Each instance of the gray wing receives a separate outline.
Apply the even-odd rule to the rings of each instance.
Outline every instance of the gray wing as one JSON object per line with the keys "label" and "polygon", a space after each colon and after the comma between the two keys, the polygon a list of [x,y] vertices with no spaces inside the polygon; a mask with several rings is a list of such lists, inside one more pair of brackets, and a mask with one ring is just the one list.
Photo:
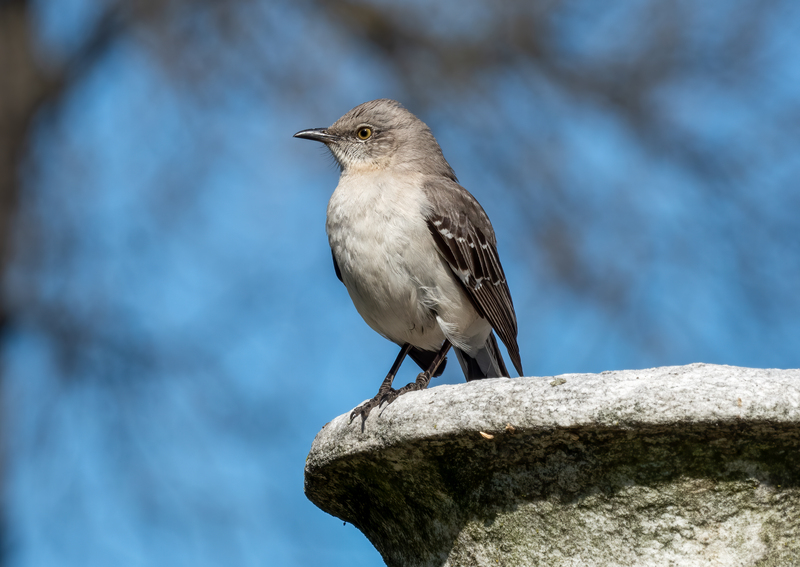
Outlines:
{"label": "gray wing", "polygon": [[497,251],[495,234],[487,215],[474,197],[465,189],[452,180],[444,179],[425,184],[424,189],[432,208],[426,212],[427,224],[439,251],[463,285],[479,314],[487,319],[507,348],[512,361],[519,374],[523,374],[517,338],[517,322],[510,293]]}

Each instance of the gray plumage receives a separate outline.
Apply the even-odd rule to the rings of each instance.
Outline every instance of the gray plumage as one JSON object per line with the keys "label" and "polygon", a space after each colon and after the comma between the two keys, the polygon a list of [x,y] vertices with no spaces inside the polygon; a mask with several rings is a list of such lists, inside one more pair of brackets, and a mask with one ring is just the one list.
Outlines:
{"label": "gray plumage", "polygon": [[[329,202],[326,227],[337,276],[344,283],[358,312],[375,331],[404,348],[375,398],[352,413],[366,417],[373,406],[390,401],[403,392],[426,387],[431,376],[437,376],[448,348],[453,345],[467,380],[508,375],[492,329],[505,344],[517,372],[523,373],[517,341],[517,324],[509,289],[499,260],[495,235],[488,217],[476,199],[461,186],[428,127],[396,101],[384,99],[366,102],[350,111],[328,128],[299,131],[295,136],[325,142],[342,170],[339,183]],[[415,383],[400,390],[391,389],[391,381],[407,351],[424,370]]]}

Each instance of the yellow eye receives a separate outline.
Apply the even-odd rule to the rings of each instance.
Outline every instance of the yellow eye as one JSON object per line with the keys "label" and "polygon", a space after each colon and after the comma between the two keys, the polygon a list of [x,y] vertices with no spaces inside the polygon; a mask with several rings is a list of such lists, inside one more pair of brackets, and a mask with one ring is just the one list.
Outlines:
{"label": "yellow eye", "polygon": [[357,130],[356,135],[360,140],[365,140],[369,139],[372,135],[373,132],[371,128],[367,127],[362,127]]}

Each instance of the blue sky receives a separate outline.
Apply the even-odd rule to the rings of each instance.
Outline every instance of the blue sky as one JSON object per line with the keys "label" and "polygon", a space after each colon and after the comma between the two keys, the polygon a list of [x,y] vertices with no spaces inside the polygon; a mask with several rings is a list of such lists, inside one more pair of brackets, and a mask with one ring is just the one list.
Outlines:
{"label": "blue sky", "polygon": [[[5,346],[5,390],[9,451],[6,491],[12,565],[380,565],[380,556],[356,529],[316,509],[303,495],[302,464],[320,426],[373,395],[398,350],[362,322],[332,269],[324,228],[325,206],[339,174],[322,147],[290,136],[301,129],[328,125],[354,105],[380,96],[402,100],[431,126],[463,185],[477,196],[493,221],[517,311],[527,376],[705,362],[760,367],[796,367],[800,362],[800,277],[797,174],[798,39],[785,13],[761,23],[769,29],[752,76],[734,79],[704,68],[715,66],[714,11],[704,11],[691,35],[708,58],[680,63],[686,68],[652,94],[648,107],[668,137],[649,144],[605,102],[566,91],[524,63],[487,71],[477,89],[458,95],[457,85],[441,85],[438,102],[415,108],[408,103],[425,99],[395,75],[383,56],[303,4],[250,4],[242,8],[257,30],[261,59],[244,52],[234,71],[202,75],[204,57],[226,56],[212,38],[188,71],[142,33],[121,39],[39,127],[24,179],[20,225],[39,227],[39,255],[19,257],[5,285],[18,314]],[[624,60],[637,41],[642,14],[623,8],[601,17],[585,2],[558,19],[556,44],[563,59]],[[40,1],[43,52],[57,58],[79,44],[97,10],[90,0],[58,3]],[[570,253],[582,274],[570,285],[555,272],[540,239],[559,236],[542,228],[564,212],[577,243]],[[746,158],[751,168],[714,177],[715,190],[676,156],[686,142],[708,148],[727,163]],[[477,2],[445,35],[475,30],[489,17]],[[438,384],[464,380],[452,363]],[[202,28],[202,13],[177,22]],[[196,93],[182,73],[200,73]],[[397,382],[415,377],[410,363],[403,368]]]}

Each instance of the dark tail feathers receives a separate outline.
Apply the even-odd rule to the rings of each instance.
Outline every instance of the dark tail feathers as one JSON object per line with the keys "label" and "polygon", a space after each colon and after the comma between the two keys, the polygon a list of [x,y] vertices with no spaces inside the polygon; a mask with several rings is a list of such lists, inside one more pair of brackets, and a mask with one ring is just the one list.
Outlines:
{"label": "dark tail feathers", "polygon": [[489,337],[486,342],[485,346],[479,350],[474,358],[457,348],[454,349],[467,381],[486,378],[501,377],[510,377],[506,367],[496,339],[494,333],[490,333]]}

